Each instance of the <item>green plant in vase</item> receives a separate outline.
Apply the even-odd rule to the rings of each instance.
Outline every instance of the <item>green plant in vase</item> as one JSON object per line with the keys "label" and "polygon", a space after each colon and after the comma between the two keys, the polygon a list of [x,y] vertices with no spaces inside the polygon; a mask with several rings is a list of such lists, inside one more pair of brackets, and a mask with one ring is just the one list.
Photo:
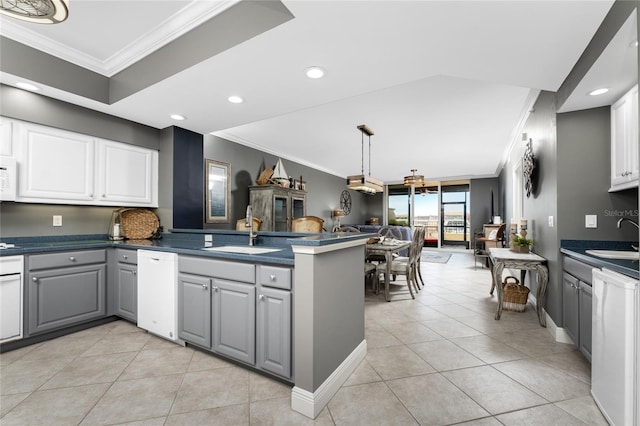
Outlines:
{"label": "green plant in vase", "polygon": [[519,235],[514,235],[511,240],[512,250],[517,252],[528,253],[530,247],[533,243],[533,240]]}

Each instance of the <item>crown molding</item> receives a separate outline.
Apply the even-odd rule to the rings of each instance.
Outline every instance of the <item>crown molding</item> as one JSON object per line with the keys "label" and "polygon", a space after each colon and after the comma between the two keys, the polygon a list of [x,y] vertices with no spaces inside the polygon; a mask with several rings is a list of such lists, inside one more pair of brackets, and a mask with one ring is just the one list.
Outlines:
{"label": "crown molding", "polygon": [[102,60],[37,33],[11,19],[2,17],[0,26],[2,35],[13,40],[108,77],[111,77],[167,44],[187,33],[194,28],[241,1],[239,0],[200,1],[194,0],[180,10],[163,21],[146,33],[131,42],[126,46],[105,60]]}

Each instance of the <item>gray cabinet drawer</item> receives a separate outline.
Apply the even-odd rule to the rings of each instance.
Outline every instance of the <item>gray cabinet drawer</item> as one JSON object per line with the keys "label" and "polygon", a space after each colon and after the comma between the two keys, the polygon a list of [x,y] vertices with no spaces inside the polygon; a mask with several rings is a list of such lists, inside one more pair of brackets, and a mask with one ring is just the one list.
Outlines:
{"label": "gray cabinet drawer", "polygon": [[178,266],[180,272],[232,280],[250,283],[255,283],[255,265],[251,264],[218,260],[206,257],[201,257],[179,256]]}
{"label": "gray cabinet drawer", "polygon": [[45,269],[83,265],[97,263],[106,263],[106,250],[101,249],[99,250],[67,251],[67,252],[52,253],[37,255],[30,255],[28,259],[28,270],[32,271],[41,269]]}
{"label": "gray cabinet drawer", "polygon": [[284,289],[291,290],[291,268],[286,268],[262,265],[258,265],[258,282],[260,285]]}
{"label": "gray cabinet drawer", "polygon": [[137,251],[135,250],[120,249],[116,249],[116,252],[117,262],[124,263],[133,264],[137,265]]}
{"label": "gray cabinet drawer", "polygon": [[590,285],[591,285],[592,281],[592,272],[593,266],[583,263],[572,258],[567,256],[563,256],[563,270],[582,281]]}

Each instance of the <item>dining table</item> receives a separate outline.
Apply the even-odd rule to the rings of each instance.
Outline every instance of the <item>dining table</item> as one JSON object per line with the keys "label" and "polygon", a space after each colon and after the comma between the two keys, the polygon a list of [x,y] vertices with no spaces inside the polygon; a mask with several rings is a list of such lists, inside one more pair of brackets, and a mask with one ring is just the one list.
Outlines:
{"label": "dining table", "polygon": [[397,253],[410,247],[411,241],[384,238],[376,242],[366,244],[366,255],[368,256],[373,254],[384,255],[385,259],[385,277],[384,281],[385,285],[384,289],[385,293],[385,300],[389,302],[391,301],[390,297],[389,286],[391,271],[391,264],[393,260],[393,254]]}

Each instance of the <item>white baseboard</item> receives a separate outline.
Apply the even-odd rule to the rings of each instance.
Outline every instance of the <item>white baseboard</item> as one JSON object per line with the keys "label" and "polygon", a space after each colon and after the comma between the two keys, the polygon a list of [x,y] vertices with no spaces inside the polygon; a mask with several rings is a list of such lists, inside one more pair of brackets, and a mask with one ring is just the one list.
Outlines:
{"label": "white baseboard", "polygon": [[549,332],[556,342],[562,343],[575,344],[573,341],[562,327],[558,327],[550,316],[544,311],[545,316],[546,320],[547,331]]}
{"label": "white baseboard", "polygon": [[314,393],[294,386],[291,393],[291,408],[296,411],[312,419],[316,417],[328,403],[350,376],[365,357],[367,352],[367,344],[364,339],[352,352],[318,388]]}
{"label": "white baseboard", "polygon": [[[546,321],[546,328],[549,333],[556,342],[563,343],[575,344],[569,336],[562,327],[558,327],[553,320],[543,308]],[[537,304],[536,297],[531,293],[529,295],[529,301],[535,311]]]}

